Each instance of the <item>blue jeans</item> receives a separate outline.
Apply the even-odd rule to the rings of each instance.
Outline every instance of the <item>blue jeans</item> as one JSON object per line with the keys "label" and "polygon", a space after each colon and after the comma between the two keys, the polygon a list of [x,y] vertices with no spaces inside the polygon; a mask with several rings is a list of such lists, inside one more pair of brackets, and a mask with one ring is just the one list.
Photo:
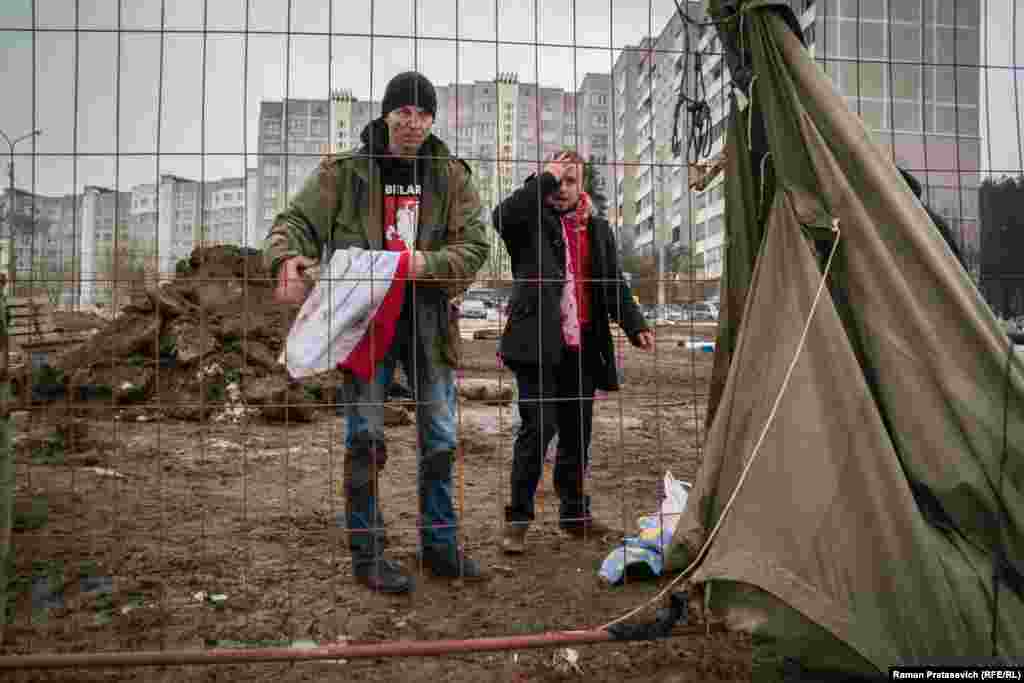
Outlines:
{"label": "blue jeans", "polygon": [[[416,401],[418,460],[417,475],[421,522],[421,539],[423,546],[441,547],[454,545],[457,541],[457,521],[452,500],[451,476],[456,444],[454,371],[447,367],[434,367],[427,373],[422,356],[413,364],[406,345],[396,340],[396,344],[378,366],[373,381],[364,381],[349,375],[341,388],[341,401],[337,411],[346,417],[345,447],[350,450],[362,443],[386,444],[383,421],[383,405],[387,399],[397,364],[401,361]],[[363,511],[357,518],[347,520],[350,528],[365,528],[366,520],[374,519],[373,511]]]}

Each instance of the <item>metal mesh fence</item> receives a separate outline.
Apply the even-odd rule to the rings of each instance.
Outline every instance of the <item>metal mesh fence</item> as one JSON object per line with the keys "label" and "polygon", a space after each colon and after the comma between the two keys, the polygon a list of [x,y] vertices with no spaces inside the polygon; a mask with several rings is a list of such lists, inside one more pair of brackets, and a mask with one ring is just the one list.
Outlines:
{"label": "metal mesh fence", "polygon": [[[601,562],[662,503],[664,474],[692,481],[699,467],[721,279],[726,253],[720,161],[734,93],[720,41],[700,2],[510,0],[10,0],[0,10],[4,60],[0,125],[10,150],[0,258],[6,273],[16,476],[4,654],[132,651],[488,636],[592,626],[614,617],[653,594],[652,583],[627,577],[625,589],[610,589],[596,578]],[[920,195],[986,298],[1012,331],[1024,318],[1017,203],[1024,176],[1017,55],[1019,3],[984,0],[793,0],[807,47],[875,139],[919,185]],[[360,233],[387,199],[361,192],[347,164],[381,111],[389,80],[408,69],[427,75],[437,95],[430,130],[465,166],[470,186],[431,193],[441,152],[399,177],[372,145],[365,187],[406,186],[418,197],[409,240],[424,250],[451,252],[403,290],[398,336],[367,334],[371,373],[357,382],[337,369],[296,382],[278,362],[299,307],[272,303],[276,274],[263,255],[273,225],[296,224],[284,253],[306,238],[329,285],[329,258],[351,246],[386,249],[388,236]],[[545,270],[541,200],[514,226],[530,237],[511,252],[495,211],[565,148],[583,158],[578,180],[611,238],[601,277],[582,269],[576,304],[613,322],[608,346],[624,386],[615,392],[582,352],[550,374],[517,368],[497,339],[530,314],[560,322],[565,270]],[[354,470],[367,463],[376,507],[360,529],[373,536],[375,567],[386,552],[418,582],[413,599],[381,597],[360,586],[352,540]],[[748,666],[744,641],[708,638],[684,642],[704,653],[703,676],[727,680]],[[490,578],[480,584],[436,578],[429,541],[458,531],[457,574],[471,556]],[[518,487],[535,507],[524,557],[501,551]],[[453,681],[506,676],[509,659],[481,656],[445,661]],[[348,169],[330,178],[343,198],[319,219],[297,203],[314,190],[326,167]],[[334,665],[317,675],[419,679],[442,669]],[[384,300],[400,265],[374,266],[347,281],[369,280],[369,295]],[[619,680],[628,667],[608,654],[591,665],[592,674]],[[239,675],[303,678],[302,670],[267,664]],[[452,233],[456,221],[467,236],[474,225],[485,243],[471,256]],[[531,354],[551,346],[543,325],[532,329]],[[646,326],[657,342],[645,353],[630,344]],[[433,342],[461,351],[457,366],[434,354]],[[560,528],[592,517],[579,540]],[[658,655],[679,666],[683,655],[668,645]],[[168,667],[167,679],[207,674]],[[455,516],[430,506],[448,497]],[[604,343],[582,331],[585,351]],[[450,216],[460,200],[469,207],[458,222]]]}

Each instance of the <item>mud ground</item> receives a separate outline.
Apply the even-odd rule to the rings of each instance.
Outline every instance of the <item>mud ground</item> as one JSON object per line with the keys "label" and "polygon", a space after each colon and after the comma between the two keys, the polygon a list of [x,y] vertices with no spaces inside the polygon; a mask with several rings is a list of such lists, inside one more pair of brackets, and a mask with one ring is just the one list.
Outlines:
{"label": "mud ground", "polygon": [[[408,425],[390,427],[392,456],[383,483],[383,509],[389,523],[389,554],[417,573],[417,590],[409,597],[373,596],[351,580],[349,559],[333,517],[342,505],[337,480],[341,465],[341,422],[327,405],[314,410],[312,422],[176,421],[158,406],[60,403],[36,407],[16,418],[17,488],[11,623],[4,632],[3,654],[189,649],[258,642],[472,638],[598,627],[651,598],[666,581],[634,581],[612,588],[599,581],[597,568],[622,535],[634,533],[636,517],[659,509],[661,480],[667,468],[679,479],[692,480],[698,467],[711,355],[686,351],[677,345],[684,336],[711,338],[713,329],[660,328],[656,352],[645,354],[623,345],[625,388],[597,402],[589,488],[597,517],[614,530],[611,534],[576,541],[557,531],[557,504],[548,474],[539,496],[539,521],[530,530],[527,556],[506,558],[495,547],[507,491],[515,408],[462,401],[459,414],[462,460],[457,467],[457,497],[467,550],[491,570],[489,582],[465,585],[433,579],[416,567],[415,427]],[[581,672],[561,672],[552,665],[553,650],[317,663],[20,671],[4,680],[344,681],[748,681],[752,649],[743,635],[702,632],[649,643],[576,646]],[[514,379],[497,367],[494,341],[464,341],[461,378]]]}

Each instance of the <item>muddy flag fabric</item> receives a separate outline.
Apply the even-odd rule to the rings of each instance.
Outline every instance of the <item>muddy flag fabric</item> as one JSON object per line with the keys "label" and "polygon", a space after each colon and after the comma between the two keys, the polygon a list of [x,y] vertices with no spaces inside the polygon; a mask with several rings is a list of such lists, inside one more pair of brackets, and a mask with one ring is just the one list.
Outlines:
{"label": "muddy flag fabric", "polygon": [[367,380],[372,376],[374,367],[386,354],[394,338],[396,326],[403,307],[411,257],[410,251],[386,251],[352,248],[335,251],[326,268],[321,269],[319,278],[300,310],[290,330],[280,360],[295,380],[339,368],[350,371],[359,378]]}
{"label": "muddy flag fabric", "polygon": [[[741,63],[753,71],[742,106],[733,106],[731,131],[762,125],[766,146],[760,158],[741,163],[752,146],[740,136],[729,135],[727,153],[725,271],[744,276],[728,279],[727,329],[735,334],[717,406],[706,437],[701,466],[666,558],[666,574],[686,568],[707,548],[691,577],[713,615],[755,636],[754,680],[854,680],[884,676],[892,666],[1009,662],[1024,650],[1024,366],[998,321],[892,161],[802,46],[789,7],[780,2],[709,0],[709,13],[744,53]],[[751,210],[750,200],[762,197],[765,212]],[[770,170],[756,180],[752,168]]]}

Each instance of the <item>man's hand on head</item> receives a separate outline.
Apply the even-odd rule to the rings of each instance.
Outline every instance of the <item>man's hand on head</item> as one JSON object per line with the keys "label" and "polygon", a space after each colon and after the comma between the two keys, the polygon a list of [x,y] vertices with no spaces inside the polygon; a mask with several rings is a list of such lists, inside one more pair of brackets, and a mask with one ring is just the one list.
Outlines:
{"label": "man's hand on head", "polygon": [[316,264],[317,260],[302,256],[296,256],[284,260],[281,265],[277,285],[273,293],[274,302],[285,304],[302,304],[307,296],[311,285],[303,276],[303,270]]}
{"label": "man's hand on head", "polygon": [[568,154],[563,152],[546,164],[543,170],[553,175],[556,180],[561,182],[561,179],[567,168],[572,163]]}

